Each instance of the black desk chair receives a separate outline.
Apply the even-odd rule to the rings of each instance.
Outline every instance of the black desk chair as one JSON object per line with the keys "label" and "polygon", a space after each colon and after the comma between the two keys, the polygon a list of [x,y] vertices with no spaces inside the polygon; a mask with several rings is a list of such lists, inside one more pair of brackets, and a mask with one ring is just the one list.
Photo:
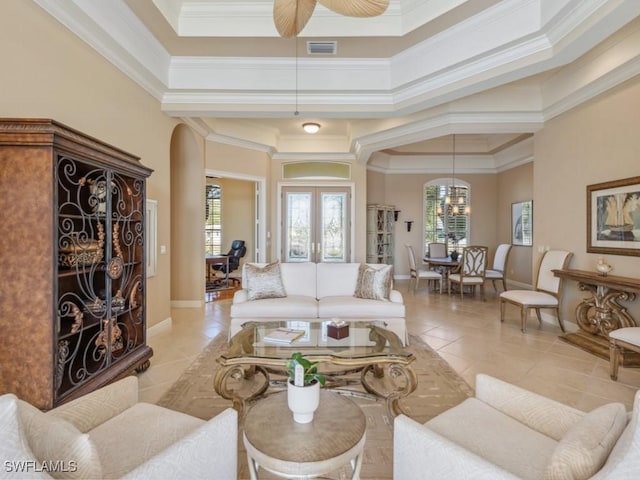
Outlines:
{"label": "black desk chair", "polygon": [[[217,264],[213,265],[213,269],[218,271],[226,275],[238,269],[240,264],[240,259],[245,256],[247,251],[244,240],[233,240],[230,249],[225,255],[229,257],[228,268],[228,273],[226,264]],[[241,283],[239,278],[230,276],[229,279],[235,283]]]}

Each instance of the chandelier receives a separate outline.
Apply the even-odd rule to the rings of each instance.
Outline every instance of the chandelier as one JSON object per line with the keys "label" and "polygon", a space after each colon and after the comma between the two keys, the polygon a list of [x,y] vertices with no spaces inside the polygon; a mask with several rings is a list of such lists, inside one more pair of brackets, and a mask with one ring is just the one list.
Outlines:
{"label": "chandelier", "polygon": [[[445,207],[447,216],[468,215],[470,212],[470,207],[466,203],[466,188],[456,186],[455,173],[456,147],[456,135],[452,134],[452,172],[451,183],[447,189],[447,193],[445,197],[444,206]],[[437,210],[438,215],[442,215],[445,213],[442,206],[440,205]]]}

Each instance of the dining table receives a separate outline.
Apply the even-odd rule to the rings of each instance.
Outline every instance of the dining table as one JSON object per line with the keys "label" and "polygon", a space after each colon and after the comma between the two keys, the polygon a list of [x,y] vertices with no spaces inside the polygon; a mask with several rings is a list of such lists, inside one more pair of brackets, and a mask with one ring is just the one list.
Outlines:
{"label": "dining table", "polygon": [[425,256],[422,262],[430,267],[435,267],[442,272],[443,291],[445,289],[443,285],[448,285],[448,276],[451,271],[456,269],[459,265],[459,260],[453,260],[450,256],[446,257],[431,257]]}

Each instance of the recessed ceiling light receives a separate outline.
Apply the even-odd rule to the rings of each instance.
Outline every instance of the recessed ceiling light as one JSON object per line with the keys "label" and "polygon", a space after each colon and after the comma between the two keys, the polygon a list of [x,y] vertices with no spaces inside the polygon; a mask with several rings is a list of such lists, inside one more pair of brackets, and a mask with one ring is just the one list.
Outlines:
{"label": "recessed ceiling light", "polygon": [[320,128],[320,124],[312,122],[307,122],[309,123],[304,123],[302,126],[305,132],[310,134],[314,134],[318,132]]}

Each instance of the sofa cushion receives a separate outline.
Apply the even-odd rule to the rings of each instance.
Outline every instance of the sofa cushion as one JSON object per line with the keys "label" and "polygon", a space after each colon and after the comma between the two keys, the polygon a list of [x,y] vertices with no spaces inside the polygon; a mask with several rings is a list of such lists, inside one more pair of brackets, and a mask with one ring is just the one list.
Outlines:
{"label": "sofa cushion", "polygon": [[289,295],[285,298],[276,298],[236,303],[231,306],[231,316],[234,318],[252,318],[256,317],[275,318],[317,318],[318,314],[318,302],[314,297],[310,297],[297,295]]}
{"label": "sofa cushion", "polygon": [[309,262],[302,262],[298,263],[290,262],[280,263],[282,280],[288,296],[295,295],[308,296],[316,299],[316,264]]}
{"label": "sofa cushion", "polygon": [[275,262],[261,267],[254,264],[246,264],[245,268],[248,296],[248,300],[256,300],[268,298],[281,298],[287,296],[282,280],[280,266],[280,262]]}
{"label": "sofa cushion", "polygon": [[318,303],[318,316],[321,318],[358,318],[405,317],[405,307],[403,303],[387,302],[382,302],[378,300],[363,299],[352,296],[334,296],[321,298]]}
{"label": "sofa cushion", "polygon": [[353,296],[358,276],[360,263],[319,263],[317,266],[317,298],[320,299],[331,296]]}
{"label": "sofa cushion", "polygon": [[31,450],[38,461],[51,477],[62,479],[89,478],[102,478],[102,473],[101,463],[97,449],[91,440],[89,435],[81,432],[71,423],[57,417],[45,414],[25,401],[18,400],[18,413],[24,434]]}
{"label": "sofa cushion", "polygon": [[32,465],[37,461],[29,446],[18,412],[18,398],[13,394],[5,394],[0,396],[0,430],[1,434],[0,449],[0,457],[2,460],[2,466],[5,478],[51,478],[42,472],[38,472],[33,469],[27,471],[21,467],[24,465]]}
{"label": "sofa cushion", "polygon": [[362,263],[359,268],[357,281],[355,289],[354,296],[358,298],[377,300],[388,300],[389,294],[391,287],[391,281],[392,265],[386,265],[381,268],[374,268]]}
{"label": "sofa cushion", "polygon": [[[492,463],[523,479],[541,479],[558,442],[530,428],[475,398],[470,398],[428,421],[425,426],[446,438]],[[493,428],[485,428],[490,424]]]}
{"label": "sofa cushion", "polygon": [[[137,404],[95,428],[90,433],[102,460],[104,478],[120,478],[125,474],[175,443],[205,423],[203,420],[185,414],[147,403],[137,403]],[[143,429],[138,427],[144,425]]]}
{"label": "sofa cushion", "polygon": [[620,403],[612,403],[594,409],[568,430],[560,441],[553,454],[550,462],[545,472],[545,480],[581,480],[589,478],[597,472],[602,467],[625,427],[627,423],[627,417],[624,405]]}

